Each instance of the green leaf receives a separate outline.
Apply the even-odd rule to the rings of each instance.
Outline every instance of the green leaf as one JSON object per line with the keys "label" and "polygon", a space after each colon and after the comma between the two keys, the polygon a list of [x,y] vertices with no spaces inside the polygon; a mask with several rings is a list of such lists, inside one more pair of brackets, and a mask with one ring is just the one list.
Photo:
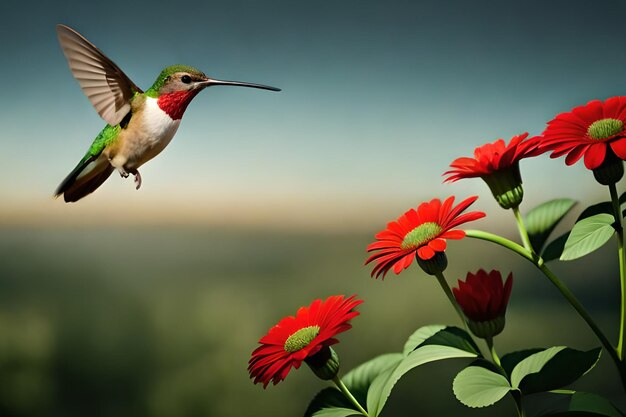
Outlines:
{"label": "green leaf", "polygon": [[365,406],[367,398],[367,393],[372,382],[378,375],[391,368],[396,366],[404,357],[401,353],[388,353],[376,357],[360,365],[349,372],[341,379],[360,404]]}
{"label": "green leaf", "polygon": [[344,408],[327,408],[318,411],[311,415],[311,417],[342,417],[363,416],[360,412],[350,409]]}
{"label": "green leaf", "polygon": [[[345,375],[342,380],[346,386],[361,405],[366,404],[367,393],[372,382],[377,376],[388,369],[393,368],[403,359],[403,355],[399,353],[391,353],[381,355],[362,364],[352,370]],[[339,417],[355,415],[361,415],[339,390],[334,388],[326,388],[318,393],[310,403],[305,413],[304,417]]]}
{"label": "green leaf", "polygon": [[571,260],[579,258],[588,254],[594,251],[606,243],[612,236],[615,231],[612,225],[614,222],[614,218],[611,214],[602,213],[594,215],[575,224],[565,245],[564,250],[560,258],[562,260]]}
{"label": "green leaf", "polygon": [[[322,390],[317,394],[309,404],[305,412],[304,417],[345,417],[353,415],[359,415],[360,413],[352,408],[352,405],[338,389],[329,387]],[[341,414],[341,410],[345,410],[343,414]],[[351,414],[347,414],[348,410]]]}
{"label": "green leaf", "polygon": [[420,346],[433,345],[446,346],[460,349],[473,354],[477,356],[481,356],[480,350],[470,335],[464,330],[454,326],[449,326],[425,340]]}
{"label": "green leaf", "polygon": [[439,360],[455,358],[476,358],[476,354],[459,349],[447,346],[431,345],[425,345],[411,352],[396,366],[382,373],[374,379],[369,389],[367,396],[367,410],[371,417],[377,417],[382,410],[393,388],[399,379],[409,371],[418,366]]}
{"label": "green leaf", "polygon": [[564,198],[562,199],[555,199],[544,203],[531,210],[527,215],[525,222],[531,243],[536,252],[540,252],[547,239],[556,226],[563,218],[577,203],[575,200]]}
{"label": "green leaf", "polygon": [[569,238],[570,232],[566,232],[548,244],[541,255],[545,263],[552,260],[559,259],[564,249],[566,241]]}
{"label": "green leaf", "polygon": [[524,359],[531,355],[544,350],[543,348],[531,348],[533,349],[528,349],[509,353],[502,356],[501,359],[501,367],[505,370],[506,374],[510,376],[512,372],[516,365]]}
{"label": "green leaf", "polygon": [[578,217],[576,221],[577,222],[595,215],[603,213],[613,215],[613,210],[611,202],[602,202],[590,206],[585,209]]}
{"label": "green leaf", "polygon": [[404,356],[406,356],[412,351],[422,344],[425,340],[429,338],[438,332],[446,328],[446,325],[430,325],[421,327],[412,334],[408,339],[404,346],[403,351]]}
{"label": "green leaf", "polygon": [[453,384],[453,390],[457,399],[466,406],[474,408],[490,406],[504,397],[512,388],[508,380],[502,375],[480,366],[469,366],[460,372],[455,378]]}
{"label": "green leaf", "polygon": [[427,345],[436,345],[454,347],[480,356],[480,350],[470,335],[464,330],[454,326],[430,325],[432,326],[424,326],[411,335],[405,344],[404,349],[405,356],[413,350],[419,347]]}
{"label": "green leaf", "polygon": [[550,413],[550,414],[543,415],[540,417],[607,417],[606,415],[593,412],[583,411],[563,411],[565,412]]}
{"label": "green leaf", "polygon": [[[567,232],[557,238],[547,245],[542,254],[543,261],[548,262],[560,258],[564,250],[565,244],[569,237],[571,232]],[[602,202],[588,207],[577,217],[576,223],[578,223],[585,219],[602,213],[610,215],[613,213],[611,202]]]}
{"label": "green leaf", "polygon": [[586,352],[571,349],[564,346],[559,346],[546,349],[528,356],[519,362],[513,369],[511,373],[511,384],[514,388],[518,388],[525,394],[554,390],[569,384],[581,377],[596,365],[602,352],[600,348],[593,349]]}
{"label": "green leaf", "polygon": [[359,412],[351,409],[343,408],[326,408],[318,411],[311,415],[311,417],[341,417],[364,416]]}
{"label": "green leaf", "polygon": [[572,397],[569,409],[571,411],[580,411],[596,413],[603,416],[612,417],[624,417],[615,406],[608,400],[596,394],[583,392],[576,392]]}
{"label": "green leaf", "polygon": [[511,384],[513,388],[518,388],[523,379],[528,375],[538,373],[557,353],[566,348],[565,346],[560,346],[556,347],[552,347],[533,354],[520,361],[511,372]]}
{"label": "green leaf", "polygon": [[598,395],[585,392],[575,392],[569,400],[567,408],[567,411],[556,412],[542,415],[541,417],[624,417],[624,414],[619,411],[610,401]]}

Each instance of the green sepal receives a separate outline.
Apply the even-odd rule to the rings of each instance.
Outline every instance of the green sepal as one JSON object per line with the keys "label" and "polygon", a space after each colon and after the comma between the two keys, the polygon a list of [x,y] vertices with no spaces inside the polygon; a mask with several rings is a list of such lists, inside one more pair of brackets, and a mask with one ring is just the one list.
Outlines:
{"label": "green sepal", "polygon": [[615,220],[613,216],[605,213],[600,213],[584,219],[575,224],[567,240],[562,254],[559,260],[573,260],[584,256],[596,250],[605,244],[613,235],[615,231],[613,224]]}
{"label": "green sepal", "polygon": [[563,198],[559,199],[554,199],[547,202],[543,203],[529,211],[526,216],[525,223],[532,247],[540,253],[548,237],[561,220],[566,216],[577,203],[574,199]]}
{"label": "green sepal", "polygon": [[603,185],[609,185],[614,184],[621,180],[624,174],[624,170],[623,161],[614,154],[615,153],[608,146],[604,162],[597,168],[593,170],[594,179]]}
{"label": "green sepal", "polygon": [[523,199],[524,191],[522,185],[522,181],[519,167],[519,163],[516,162],[508,168],[491,174],[487,175],[481,177],[488,185],[495,199],[502,208],[507,209],[518,207]]}
{"label": "green sepal", "polygon": [[323,380],[333,380],[338,373],[340,365],[339,358],[335,351],[330,346],[325,346],[316,354],[305,359],[305,362],[317,377]]}
{"label": "green sepal", "polygon": [[597,363],[601,354],[601,347],[584,352],[576,350],[563,346],[556,346],[529,355],[520,360],[510,372],[511,387],[520,389],[525,395],[533,393],[554,390],[572,383],[591,370]]}
{"label": "green sepal", "polygon": [[421,259],[416,253],[416,259],[418,264],[422,269],[425,272],[429,275],[433,276],[438,274],[444,272],[448,265],[448,261],[445,252],[435,252],[435,255],[431,259],[425,260]]}
{"label": "green sepal", "polygon": [[468,326],[471,332],[476,336],[480,338],[485,339],[492,338],[502,332],[504,328],[506,323],[505,316],[503,315],[491,320],[480,321],[476,321],[469,319],[467,321]]}

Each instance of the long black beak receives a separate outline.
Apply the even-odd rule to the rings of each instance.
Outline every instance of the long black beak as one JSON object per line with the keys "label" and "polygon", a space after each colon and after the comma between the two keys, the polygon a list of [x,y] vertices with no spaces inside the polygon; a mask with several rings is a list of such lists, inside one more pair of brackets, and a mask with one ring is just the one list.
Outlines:
{"label": "long black beak", "polygon": [[281,89],[275,87],[259,84],[250,83],[233,81],[219,80],[213,79],[209,79],[201,83],[203,87],[208,87],[218,85],[234,86],[247,87],[267,90],[274,91],[281,91]]}

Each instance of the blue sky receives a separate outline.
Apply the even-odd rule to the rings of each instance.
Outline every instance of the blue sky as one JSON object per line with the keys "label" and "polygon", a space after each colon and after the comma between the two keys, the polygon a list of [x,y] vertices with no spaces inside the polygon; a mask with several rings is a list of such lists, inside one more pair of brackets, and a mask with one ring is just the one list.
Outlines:
{"label": "blue sky", "polygon": [[[68,223],[98,221],[222,222],[252,224],[337,225],[392,217],[427,198],[481,194],[480,208],[495,210],[487,188],[478,180],[442,186],[441,175],[454,158],[471,154],[475,146],[526,131],[538,135],[553,115],[592,100],[626,93],[626,3],[618,1],[367,1],[359,0],[304,2],[285,1],[161,2],[21,2],[6,0],[0,7],[3,90],[0,96],[0,190],[4,190],[0,213],[5,222]],[[227,87],[207,89],[192,102],[171,145],[142,169],[143,189],[135,191],[131,179],[123,180],[115,173],[95,194],[72,206],[50,198],[55,188],[79,160],[103,124],[71,75],[55,36],[56,23],[64,23],[78,30],[114,60],[135,83],[146,90],[163,67],[177,63],[196,66],[215,78],[263,83],[283,88],[281,93]],[[606,197],[582,166],[569,168],[544,156],[522,164],[529,205],[545,200],[558,188],[559,195],[591,200]]]}

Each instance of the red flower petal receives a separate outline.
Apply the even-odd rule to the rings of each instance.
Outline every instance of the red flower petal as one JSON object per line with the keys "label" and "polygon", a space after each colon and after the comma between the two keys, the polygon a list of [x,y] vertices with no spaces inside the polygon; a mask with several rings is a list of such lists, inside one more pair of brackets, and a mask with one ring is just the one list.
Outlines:
{"label": "red flower petal", "polygon": [[[270,329],[267,335],[260,339],[261,346],[257,347],[252,353],[248,368],[251,378],[254,378],[254,383],[263,383],[264,389],[271,381],[275,384],[285,379],[291,368],[298,368],[305,359],[316,354],[324,347],[338,342],[334,336],[351,328],[349,321],[360,313],[353,310],[364,301],[357,300],[354,295],[348,298],[340,295],[329,297],[323,301],[318,299],[312,302],[310,306],[298,309],[296,315],[283,318],[278,324]],[[311,326],[319,326],[319,332],[307,345],[294,352],[285,351],[285,344],[288,338],[299,330]]]}
{"label": "red flower petal", "polygon": [[[420,204],[417,208],[407,211],[394,222],[388,223],[387,229],[375,234],[377,241],[367,246],[367,252],[374,252],[364,263],[377,262],[371,273],[373,277],[385,276],[388,271],[393,270],[397,275],[411,265],[415,255],[424,260],[431,259],[438,252],[445,252],[446,244],[445,239],[462,239],[465,235],[464,231],[453,229],[462,224],[484,217],[484,212],[473,212],[463,213],[478,198],[474,196],[461,201],[458,205],[454,207],[454,197],[450,197],[443,201],[436,199]],[[435,223],[439,226],[440,230],[435,236],[431,236],[418,247],[403,247],[405,237],[425,223]]]}
{"label": "red flower petal", "polygon": [[427,244],[427,245],[436,252],[441,252],[445,251],[447,245],[445,239],[437,238],[432,240]]}
{"label": "red flower petal", "polygon": [[570,166],[577,162],[585,153],[589,147],[589,145],[585,144],[581,145],[579,145],[571,149],[567,155],[565,161],[566,165]]}
{"label": "red flower petal", "polygon": [[420,259],[424,260],[428,260],[433,258],[434,257],[436,252],[430,247],[426,245],[417,249],[417,255]]}
{"label": "red flower petal", "polygon": [[557,115],[548,125],[540,140],[539,147],[544,150],[552,151],[551,158],[567,155],[565,161],[567,165],[572,165],[584,157],[585,166],[589,169],[596,169],[603,163],[606,156],[606,146],[610,145],[616,155],[622,160],[626,159],[626,145],[624,141],[626,134],[625,128],[606,138],[595,139],[589,136],[589,129],[591,125],[598,121],[606,119],[617,119],[626,125],[626,97],[618,96],[610,98],[603,102],[598,100],[592,101],[583,106],[578,106],[571,111]]}
{"label": "red flower petal", "polygon": [[450,165],[451,169],[443,174],[448,176],[443,182],[453,182],[465,178],[482,177],[493,174],[499,171],[509,168],[524,158],[536,156],[544,152],[539,146],[538,136],[525,141],[529,133],[523,133],[512,138],[507,146],[503,139],[499,139],[492,143],[488,143],[475,149],[474,154],[474,158],[463,157],[455,159]]}
{"label": "red flower petal", "polygon": [[506,310],[511,292],[513,280],[511,273],[503,285],[501,273],[494,269],[488,273],[481,269],[476,274],[468,273],[465,282],[458,280],[458,288],[453,288],[453,293],[459,305],[467,317],[471,320],[479,322],[493,320],[504,315]]}
{"label": "red flower petal", "polygon": [[607,145],[601,142],[600,143],[596,143],[588,147],[584,157],[584,163],[587,169],[593,169],[597,168],[601,165],[604,160],[606,153],[606,149]]}
{"label": "red flower petal", "polygon": [[[615,155],[622,160],[626,160],[626,138],[620,138],[610,143],[611,148]],[[625,111],[626,113],[626,108]]]}

